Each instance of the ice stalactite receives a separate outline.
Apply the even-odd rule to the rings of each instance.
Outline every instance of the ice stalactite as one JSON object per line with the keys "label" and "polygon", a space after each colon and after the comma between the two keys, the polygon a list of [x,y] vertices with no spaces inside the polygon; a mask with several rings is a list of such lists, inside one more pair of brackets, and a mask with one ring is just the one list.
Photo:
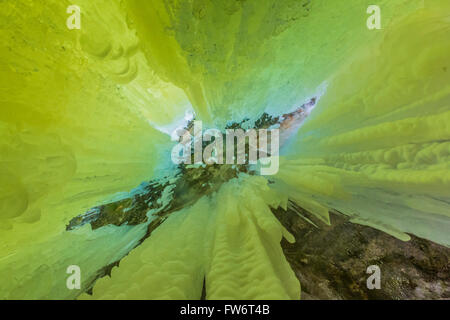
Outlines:
{"label": "ice stalactite", "polygon": [[[120,262],[120,266],[112,269],[111,278],[106,277],[98,280],[93,290],[93,298],[98,299],[200,299],[205,278],[207,299],[298,299],[300,295],[300,286],[281,249],[280,242],[283,236],[293,242],[293,237],[284,228],[271,212],[270,208],[287,207],[287,198],[270,189],[267,184],[267,180],[261,177],[243,175],[223,185],[218,192],[210,197],[204,197],[191,206],[174,213],[139,246]],[[88,294],[84,294],[81,299],[91,298]]]}
{"label": "ice stalactite", "polygon": [[425,7],[385,31],[384,35],[370,46],[358,57],[353,59],[338,72],[306,124],[300,129],[278,177],[288,185],[285,190],[302,204],[327,220],[327,210],[333,208],[349,215],[355,223],[373,226],[404,240],[409,240],[408,232],[450,246],[448,231],[450,227],[449,192],[450,129],[449,92],[450,74],[447,70],[448,61],[447,54],[450,48],[447,12],[436,7]]}

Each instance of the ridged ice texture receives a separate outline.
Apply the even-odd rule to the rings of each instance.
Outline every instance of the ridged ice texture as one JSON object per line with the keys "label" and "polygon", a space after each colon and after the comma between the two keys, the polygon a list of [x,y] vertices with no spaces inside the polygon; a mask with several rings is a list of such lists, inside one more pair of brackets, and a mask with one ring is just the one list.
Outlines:
{"label": "ridged ice texture", "polygon": [[428,6],[402,20],[384,32],[383,36],[363,49],[360,55],[342,68],[331,81],[327,91],[309,120],[300,130],[295,141],[287,150],[289,154],[279,173],[279,178],[288,184],[291,195],[304,206],[309,207],[326,221],[329,208],[335,208],[351,216],[354,222],[376,227],[404,240],[409,240],[408,232],[450,246],[449,232],[450,228],[450,84],[449,59],[450,48],[449,25],[450,14],[448,3],[441,6]]}
{"label": "ridged ice texture", "polygon": [[218,193],[209,198],[205,197],[192,206],[174,213],[140,246],[123,259],[119,266],[112,269],[111,278],[105,277],[98,281],[93,290],[93,296],[83,295],[81,299],[197,299],[201,297],[204,278],[206,285],[206,299],[298,299],[300,295],[300,286],[292,270],[286,260],[279,244],[283,235],[291,242],[294,238],[285,230],[272,213],[269,207],[285,206],[288,198],[279,195],[268,187],[266,179],[260,177],[242,176],[225,184]]}

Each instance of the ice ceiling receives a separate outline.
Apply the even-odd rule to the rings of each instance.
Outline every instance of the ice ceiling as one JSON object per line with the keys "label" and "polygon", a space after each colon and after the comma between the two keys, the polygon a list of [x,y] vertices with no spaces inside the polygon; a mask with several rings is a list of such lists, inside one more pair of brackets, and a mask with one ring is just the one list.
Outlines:
{"label": "ice ceiling", "polygon": [[[121,265],[96,283],[93,296],[81,295],[85,298],[199,298],[205,277],[207,298],[299,298],[301,289],[279,246],[282,235],[291,238],[270,212],[269,206],[285,206],[288,197],[327,222],[330,208],[350,216],[353,222],[373,226],[405,241],[412,234],[449,246],[450,214],[450,3],[446,0],[376,0],[381,9],[382,30],[368,30],[366,8],[375,1],[361,0],[137,0],[0,1],[0,48],[0,298],[75,298],[81,293],[66,289],[66,267],[78,264],[87,279],[93,279],[95,271],[124,256],[145,231],[145,226],[108,226],[94,232],[89,225],[70,233],[64,228],[71,218],[134,188],[158,174],[169,165],[170,136],[162,131],[184,117],[186,110],[194,110],[198,120],[221,129],[229,120],[256,119],[264,112],[279,114],[288,113],[313,96],[321,96],[315,109],[283,154],[279,172],[270,186],[264,177],[242,177],[225,184],[217,193],[175,213],[160,226],[151,237],[125,257]],[[81,7],[81,30],[68,30],[66,8],[73,3]]]}

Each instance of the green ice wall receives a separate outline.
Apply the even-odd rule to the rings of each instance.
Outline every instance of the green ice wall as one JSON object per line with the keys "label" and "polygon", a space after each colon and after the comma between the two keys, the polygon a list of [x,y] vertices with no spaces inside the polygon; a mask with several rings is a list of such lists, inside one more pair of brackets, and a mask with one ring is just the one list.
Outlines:
{"label": "green ice wall", "polygon": [[[17,1],[9,0],[0,2],[0,133],[0,298],[73,298],[77,294],[65,288],[65,267],[78,263],[88,279],[97,269],[122,257],[128,244],[145,232],[144,228],[107,228],[94,233],[87,226],[75,233],[65,233],[65,224],[74,216],[152,177],[164,158],[170,139],[158,130],[178,120],[191,105],[201,120],[220,127],[230,120],[255,119],[264,111],[279,114],[290,111],[312,96],[322,94],[317,106],[292,143],[283,150],[283,161],[276,179],[283,194],[288,194],[326,221],[330,207],[351,215],[355,222],[374,226],[407,241],[409,232],[449,246],[449,216],[450,54],[450,8],[447,0],[380,0],[382,30],[368,30],[366,9],[372,0],[301,0],[145,1],[141,0]],[[133,284],[144,285],[142,298],[197,297],[205,274],[211,280],[207,285],[211,298],[272,298],[263,287],[270,287],[276,298],[297,298],[297,283],[277,247],[282,233],[275,221],[259,224],[258,216],[266,214],[267,204],[278,205],[284,202],[276,189],[270,194],[278,201],[258,201],[261,192],[256,186],[246,190],[256,205],[240,209],[225,201],[202,203],[173,217],[127,259],[112,278],[94,288],[94,297],[134,297]],[[66,7],[72,3],[81,7],[81,30],[66,29]],[[184,242],[176,237],[194,231],[186,257],[176,251]],[[173,261],[159,277],[147,276],[158,271],[158,261]],[[209,225],[212,234],[203,234],[193,220]],[[158,290],[172,275],[175,282],[168,290]],[[224,189],[221,196],[229,199],[231,190]],[[191,269],[186,271],[180,264],[181,258]],[[243,279],[238,288],[233,288],[235,279]],[[245,218],[233,218],[233,209]],[[163,242],[167,250],[154,249]],[[201,206],[210,206],[208,217]],[[268,282],[256,286],[262,277]],[[244,259],[254,253],[255,259]],[[184,279],[195,273],[194,279]]]}

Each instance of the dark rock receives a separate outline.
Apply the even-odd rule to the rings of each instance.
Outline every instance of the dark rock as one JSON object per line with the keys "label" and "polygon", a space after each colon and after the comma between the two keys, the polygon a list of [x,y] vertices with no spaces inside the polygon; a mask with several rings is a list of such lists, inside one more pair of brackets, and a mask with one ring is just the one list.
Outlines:
{"label": "dark rock", "polygon": [[[411,235],[411,240],[405,243],[381,231],[369,227],[350,223],[347,217],[337,212],[330,214],[331,226],[324,225],[305,211],[301,212],[319,226],[318,228],[307,222],[294,211],[274,210],[281,223],[296,237],[296,241],[293,245],[283,239],[281,244],[288,261],[302,284],[302,299],[450,299],[450,268],[449,263],[450,249],[427,240]],[[381,271],[381,289],[368,289],[366,283],[367,279],[370,275],[365,272],[370,265],[378,265]]]}

